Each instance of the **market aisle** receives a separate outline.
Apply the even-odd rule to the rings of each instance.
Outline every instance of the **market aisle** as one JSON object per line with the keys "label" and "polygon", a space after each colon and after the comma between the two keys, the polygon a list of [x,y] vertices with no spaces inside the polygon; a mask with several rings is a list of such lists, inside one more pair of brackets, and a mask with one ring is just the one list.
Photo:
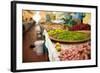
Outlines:
{"label": "market aisle", "polygon": [[48,55],[47,54],[38,56],[39,55],[35,55],[37,54],[35,53],[33,48],[30,48],[30,45],[37,39],[34,37],[37,37],[33,34],[35,33],[34,30],[34,26],[32,26],[28,31],[24,33],[23,38],[23,60],[24,64],[26,62],[35,62],[48,61]]}

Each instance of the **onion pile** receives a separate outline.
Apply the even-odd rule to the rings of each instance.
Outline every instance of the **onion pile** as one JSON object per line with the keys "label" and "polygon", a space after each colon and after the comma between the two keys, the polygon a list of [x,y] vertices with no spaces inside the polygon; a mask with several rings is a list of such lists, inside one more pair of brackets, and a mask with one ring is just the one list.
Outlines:
{"label": "onion pile", "polygon": [[87,43],[86,43],[78,45],[75,46],[75,45],[65,49],[62,49],[60,52],[59,57],[61,61],[70,60],[86,60],[91,58],[91,51],[90,42],[89,42]]}

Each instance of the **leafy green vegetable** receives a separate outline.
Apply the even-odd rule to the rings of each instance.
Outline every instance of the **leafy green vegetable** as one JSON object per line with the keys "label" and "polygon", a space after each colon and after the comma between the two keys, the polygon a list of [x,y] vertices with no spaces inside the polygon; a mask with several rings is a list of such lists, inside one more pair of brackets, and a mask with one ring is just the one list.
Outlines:
{"label": "leafy green vegetable", "polygon": [[76,41],[79,40],[83,40],[89,37],[90,36],[86,33],[82,32],[72,31],[60,30],[56,29],[58,30],[52,30],[48,31],[49,36],[50,36],[56,39],[61,40],[73,41],[76,40]]}

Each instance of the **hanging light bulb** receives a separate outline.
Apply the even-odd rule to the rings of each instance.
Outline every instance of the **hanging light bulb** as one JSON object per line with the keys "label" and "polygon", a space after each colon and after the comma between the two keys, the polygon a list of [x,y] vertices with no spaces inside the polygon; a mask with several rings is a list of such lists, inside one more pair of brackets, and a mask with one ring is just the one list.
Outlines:
{"label": "hanging light bulb", "polygon": [[40,13],[39,11],[36,11],[36,13],[33,17],[33,18],[36,22],[36,24],[39,24],[40,18],[41,20]]}

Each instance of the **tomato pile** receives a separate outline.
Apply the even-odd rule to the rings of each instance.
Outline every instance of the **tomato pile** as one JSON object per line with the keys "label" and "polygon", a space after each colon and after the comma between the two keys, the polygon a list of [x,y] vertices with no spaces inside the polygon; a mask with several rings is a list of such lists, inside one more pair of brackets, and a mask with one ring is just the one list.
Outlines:
{"label": "tomato pile", "polygon": [[75,25],[68,29],[72,31],[83,30],[90,30],[91,28],[92,27],[88,24],[84,24],[83,23]]}

